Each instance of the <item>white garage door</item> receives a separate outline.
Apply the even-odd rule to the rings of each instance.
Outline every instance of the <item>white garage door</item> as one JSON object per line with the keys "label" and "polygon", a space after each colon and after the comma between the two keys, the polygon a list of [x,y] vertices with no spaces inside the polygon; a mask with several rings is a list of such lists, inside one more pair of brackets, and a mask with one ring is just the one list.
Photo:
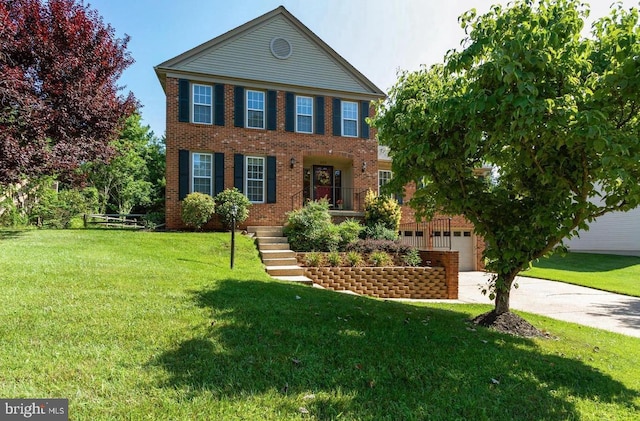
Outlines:
{"label": "white garage door", "polygon": [[452,230],[451,245],[451,249],[459,251],[459,271],[471,271],[475,270],[475,258],[473,248],[473,238],[470,230]]}

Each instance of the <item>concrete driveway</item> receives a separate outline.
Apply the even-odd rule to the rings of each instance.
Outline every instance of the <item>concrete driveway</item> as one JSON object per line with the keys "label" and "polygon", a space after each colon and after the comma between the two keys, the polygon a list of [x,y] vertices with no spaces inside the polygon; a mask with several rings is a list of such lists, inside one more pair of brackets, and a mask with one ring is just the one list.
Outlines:
{"label": "concrete driveway", "polygon": [[[518,276],[515,281],[519,284],[519,289],[513,289],[511,293],[510,305],[512,309],[538,314],[561,320],[580,324],[640,338],[640,298],[632,297],[559,282],[538,279]],[[466,303],[473,303],[492,304],[488,297],[480,293],[480,286],[486,285],[490,275],[483,272],[459,272],[459,301]]]}

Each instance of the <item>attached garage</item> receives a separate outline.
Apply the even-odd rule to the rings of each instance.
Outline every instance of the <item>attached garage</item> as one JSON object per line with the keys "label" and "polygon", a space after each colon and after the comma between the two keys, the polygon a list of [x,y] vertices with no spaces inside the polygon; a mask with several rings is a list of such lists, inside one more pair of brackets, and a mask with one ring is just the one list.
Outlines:
{"label": "attached garage", "polygon": [[472,271],[476,270],[475,263],[475,256],[473,244],[473,238],[472,231],[467,229],[461,230],[452,229],[451,245],[451,249],[459,251],[459,271]]}

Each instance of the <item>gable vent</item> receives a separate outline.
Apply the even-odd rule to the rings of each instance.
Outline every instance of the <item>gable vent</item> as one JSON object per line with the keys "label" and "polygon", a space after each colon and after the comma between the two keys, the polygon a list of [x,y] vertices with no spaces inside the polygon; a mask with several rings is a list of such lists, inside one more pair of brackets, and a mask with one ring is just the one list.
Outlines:
{"label": "gable vent", "polygon": [[291,44],[286,38],[277,37],[272,39],[270,46],[271,53],[278,59],[286,59],[290,57],[292,53],[292,48]]}

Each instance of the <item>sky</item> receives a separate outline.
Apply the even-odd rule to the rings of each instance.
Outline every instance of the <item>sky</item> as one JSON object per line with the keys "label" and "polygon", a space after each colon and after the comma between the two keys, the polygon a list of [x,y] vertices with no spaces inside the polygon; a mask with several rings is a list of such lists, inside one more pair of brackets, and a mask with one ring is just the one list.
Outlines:
{"label": "sky", "polygon": [[[441,63],[448,49],[458,49],[465,35],[457,20],[460,15],[474,7],[478,13],[487,12],[493,4],[508,4],[502,0],[196,0],[84,0],[85,4],[98,11],[104,21],[113,27],[117,37],[130,36],[128,50],[135,61],[121,76],[117,85],[124,87],[123,93],[132,91],[142,106],[141,111],[144,125],[149,125],[157,137],[165,134],[165,96],[154,70],[155,66],[249,21],[282,5],[327,44],[385,92],[396,82],[398,70],[418,70],[420,66]],[[591,6],[591,18],[605,16],[613,0],[586,0]],[[623,0],[624,7],[638,6],[638,0]]]}

